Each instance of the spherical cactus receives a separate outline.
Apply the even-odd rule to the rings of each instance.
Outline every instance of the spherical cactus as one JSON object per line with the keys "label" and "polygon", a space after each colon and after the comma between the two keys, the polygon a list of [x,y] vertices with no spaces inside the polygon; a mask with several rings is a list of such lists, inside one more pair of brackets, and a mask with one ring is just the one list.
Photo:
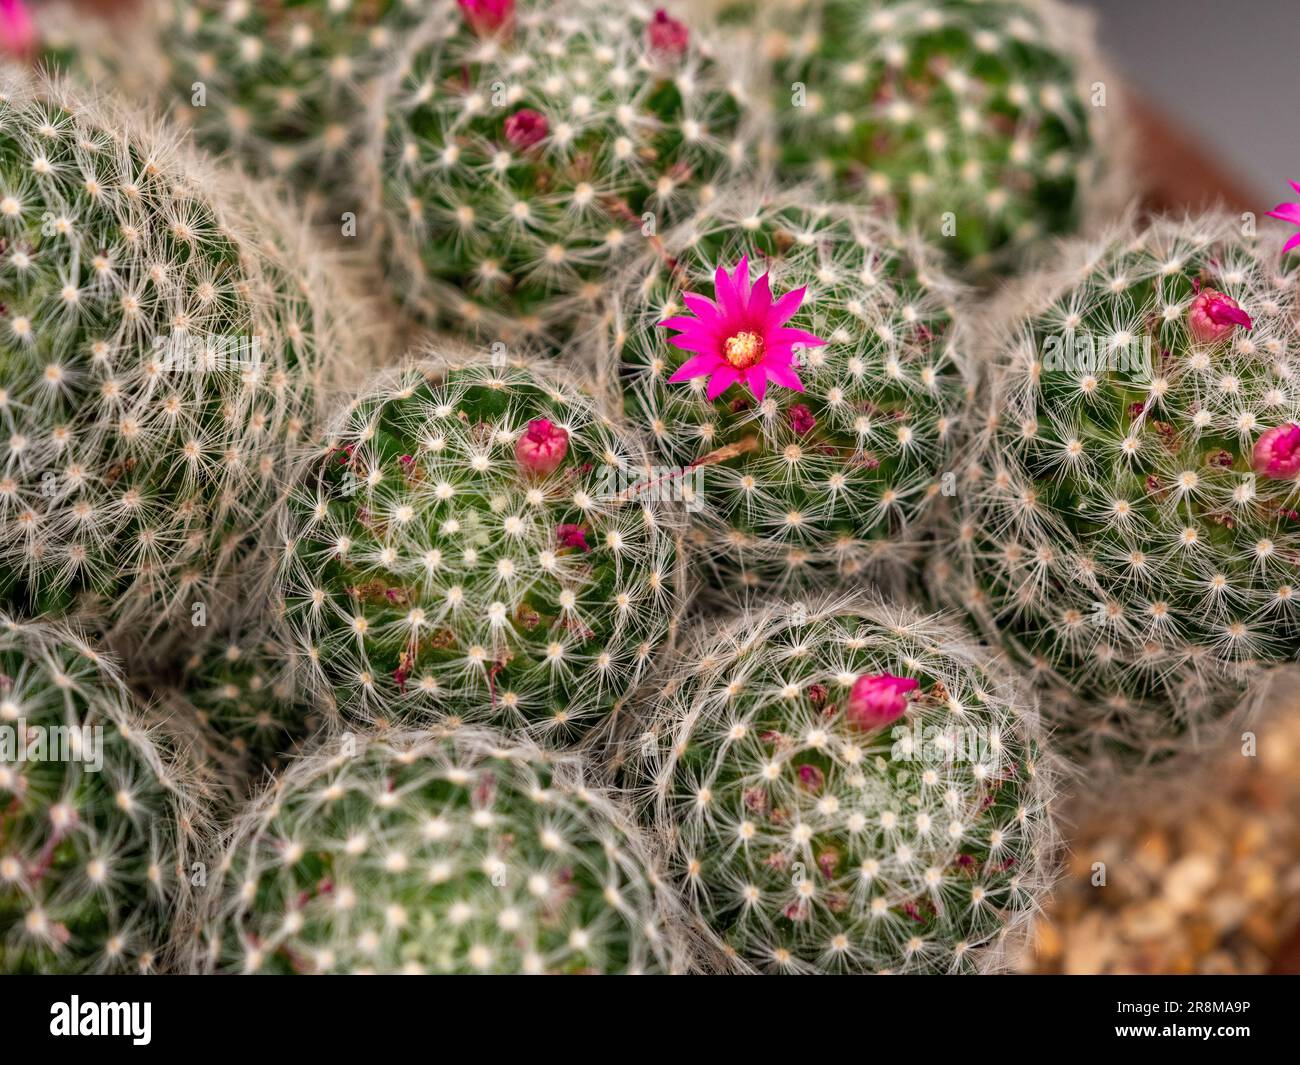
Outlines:
{"label": "spherical cactus", "polygon": [[[192,129],[200,146],[215,153],[229,153],[261,178],[280,178],[306,193],[310,207],[357,211],[360,203],[357,158],[366,135],[365,115],[386,60],[429,6],[420,0],[146,0],[136,20],[76,43],[67,62],[72,71],[105,69],[111,82],[125,92],[144,93],[161,112]],[[147,58],[143,75],[140,70],[142,49]]]}
{"label": "spherical cactus", "polygon": [[1279,241],[1244,236],[1236,218],[1210,217],[1159,221],[1138,232],[1127,226],[1064,254],[1060,267],[1028,282],[993,313],[986,429],[976,447],[968,481],[959,488],[960,520],[950,558],[938,569],[938,587],[1034,670],[1058,715],[1062,741],[1085,762],[1133,768],[1202,742],[1202,731],[1237,705],[1247,678],[1295,658],[1300,650],[1296,592],[1300,526],[1297,486],[1300,396],[1293,353],[1300,349],[1295,267],[1279,258]]}
{"label": "spherical cactus", "polygon": [[659,880],[636,829],[606,795],[588,785],[582,762],[486,731],[466,729],[374,737],[345,737],[342,744],[296,761],[238,820],[199,913],[196,968],[245,973],[383,972],[604,974],[671,971],[679,964]]}
{"label": "spherical cactus", "polygon": [[115,630],[136,635],[218,598],[222,582],[281,485],[292,450],[302,443],[323,386],[331,384],[342,360],[329,360],[346,328],[352,338],[351,304],[322,259],[302,242],[295,215],[254,188],[211,169],[142,118],[54,83],[27,81],[11,70],[0,85],[0,249],[0,594],[13,608],[35,614],[95,598]]}
{"label": "spherical cactus", "polygon": [[1035,715],[1014,685],[987,665],[987,654],[939,619],[863,599],[758,608],[720,628],[705,630],[654,690],[645,731],[628,755],[643,775],[647,812],[673,855],[671,872],[698,920],[704,953],[712,964],[734,971],[869,973],[989,971],[1001,966],[1008,941],[1023,930],[1050,882],[1054,850],[1051,777],[1041,759]]}
{"label": "spherical cactus", "polygon": [[172,910],[179,904],[190,872],[186,856],[201,825],[204,801],[195,771],[163,733],[136,710],[113,664],[75,633],[61,625],[14,621],[0,614],[0,972],[154,971],[165,966]]}
{"label": "spherical cactus", "polygon": [[347,409],[315,464],[295,490],[286,514],[282,582],[286,618],[316,683],[335,694],[342,709],[387,722],[447,715],[567,736],[596,727],[614,712],[672,633],[682,597],[678,518],[646,480],[647,463],[635,438],[622,434],[587,396],[551,366],[521,362],[456,361],[431,360],[377,386]]}
{"label": "spherical cactus", "polygon": [[715,193],[715,183],[744,169],[754,154],[747,138],[745,90],[738,74],[743,53],[721,57],[699,32],[639,2],[608,4],[590,0],[492,5],[467,3],[458,11],[440,5],[416,33],[383,99],[382,192],[391,243],[384,253],[398,271],[398,284],[415,313],[491,339],[532,335],[554,340],[568,338],[579,318],[599,305],[610,266]]}
{"label": "spherical cactus", "polygon": [[978,275],[1047,236],[1074,231],[1101,187],[1103,165],[1098,125],[1105,112],[1095,97],[1099,75],[1087,44],[1092,29],[1073,26],[1074,11],[1037,0],[797,0],[766,9],[767,48],[774,57],[774,99],[778,167],[788,179],[816,179],[842,199],[875,204],[897,215]]}
{"label": "spherical cactus", "polygon": [[627,420],[650,431],[659,457],[689,494],[701,556],[711,557],[722,585],[778,591],[834,576],[884,579],[899,572],[931,533],[946,474],[952,469],[961,413],[968,389],[960,295],[936,268],[925,246],[858,212],[819,204],[796,195],[735,191],[665,237],[661,249],[630,272],[619,296],[605,373],[620,387]]}

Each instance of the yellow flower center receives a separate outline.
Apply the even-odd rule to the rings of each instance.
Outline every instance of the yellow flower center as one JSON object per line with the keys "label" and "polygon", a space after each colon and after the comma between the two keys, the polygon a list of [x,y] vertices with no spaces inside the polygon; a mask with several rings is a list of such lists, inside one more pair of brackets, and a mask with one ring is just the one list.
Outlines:
{"label": "yellow flower center", "polygon": [[724,356],[729,364],[738,370],[745,370],[760,362],[765,352],[764,339],[757,333],[746,331],[730,336],[724,344]]}

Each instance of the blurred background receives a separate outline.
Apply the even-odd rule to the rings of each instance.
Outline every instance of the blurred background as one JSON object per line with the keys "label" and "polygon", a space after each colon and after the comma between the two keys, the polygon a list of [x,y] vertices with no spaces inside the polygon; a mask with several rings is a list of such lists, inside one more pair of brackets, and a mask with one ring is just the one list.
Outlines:
{"label": "blurred background", "polygon": [[1230,192],[1256,209],[1267,200],[1265,211],[1285,196],[1287,178],[1300,179],[1300,138],[1296,134],[1296,110],[1300,89],[1300,5],[1294,0],[1247,0],[1229,4],[1217,0],[1073,0],[1077,5],[1095,12],[1105,59],[1140,93],[1146,105],[1166,117],[1171,137],[1197,142]]}

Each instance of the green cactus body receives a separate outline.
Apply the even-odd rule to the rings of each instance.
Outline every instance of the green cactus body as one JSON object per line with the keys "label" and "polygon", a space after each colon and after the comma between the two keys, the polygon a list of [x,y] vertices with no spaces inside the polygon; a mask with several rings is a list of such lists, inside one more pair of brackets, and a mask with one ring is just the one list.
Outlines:
{"label": "green cactus body", "polygon": [[291,451],[302,443],[347,306],[325,265],[297,243],[293,214],[201,163],[135,117],[52,84],[26,81],[13,71],[0,87],[0,397],[0,594],[17,609],[33,613],[95,603],[119,631],[138,633],[217,599],[221,576],[230,571],[285,476]]}
{"label": "green cactus body", "polygon": [[177,702],[177,712],[194,714],[197,724],[215,738],[222,760],[241,779],[256,783],[264,773],[278,771],[286,758],[314,737],[322,722],[298,676],[299,669],[290,649],[273,635],[259,633],[256,627],[236,627],[231,633],[204,644],[187,659],[171,697]]}
{"label": "green cactus body", "polygon": [[[719,583],[771,592],[800,587],[832,577],[896,577],[931,533],[946,473],[952,469],[962,409],[969,390],[959,292],[935,267],[925,246],[858,212],[809,202],[795,195],[734,192],[664,238],[663,248],[630,273],[621,293],[605,376],[617,379],[628,420],[650,432],[660,461],[678,468],[696,524],[696,550],[714,563]],[[674,346],[662,322],[692,312],[683,301],[695,294],[715,300],[715,270],[732,271],[744,257],[751,265],[751,282],[766,273],[774,301],[806,288],[798,309],[786,324],[826,342],[796,352],[800,390],[770,382],[761,398],[741,379],[710,400],[706,379],[670,380],[693,353]]]}
{"label": "green cactus body", "polygon": [[597,726],[612,713],[672,633],[682,596],[677,524],[672,507],[643,494],[646,460],[635,439],[621,434],[579,388],[542,364],[429,361],[355,401],[336,428],[328,448],[293,495],[287,520],[282,584],[287,620],[321,687],[333,692],[342,708],[384,721],[447,715],[566,735]]}
{"label": "green cactus body", "polygon": [[172,917],[188,873],[185,851],[201,823],[196,780],[165,738],[137,712],[113,665],[68,628],[35,622],[15,622],[0,615],[0,973],[150,972],[165,966]]}
{"label": "green cactus body", "polygon": [[[1243,236],[1237,219],[1207,216],[1183,221],[1162,220],[1139,232],[1126,227],[1066,252],[1060,268],[1030,282],[994,315],[986,430],[978,444],[969,480],[959,492],[960,518],[951,556],[937,572],[940,589],[1035,670],[1059,717],[1061,742],[1090,766],[1110,762],[1133,768],[1202,742],[1205,729],[1236,707],[1251,675],[1296,658],[1298,647],[1296,584],[1300,529],[1295,472],[1268,466],[1262,438],[1300,420],[1293,354],[1297,349],[1296,269],[1278,258],[1278,242]],[[1223,316],[1244,312],[1249,329]],[[1222,323],[1206,318],[1211,303]]]}
{"label": "green cactus body", "polygon": [[1095,110],[1077,88],[1086,34],[1060,32],[1061,8],[1024,0],[813,0],[774,7],[765,19],[773,26],[766,43],[774,58],[774,100],[779,165],[787,179],[815,178],[843,199],[879,205],[913,226],[977,275],[1049,236],[1075,230],[1100,172]]}
{"label": "green cactus body", "polygon": [[[1012,684],[986,667],[987,654],[938,619],[860,599],[766,607],[704,632],[655,689],[644,733],[629,754],[643,775],[647,811],[672,852],[671,874],[699,920],[706,954],[727,970],[783,972],[961,972],[994,970],[1047,891],[1055,845],[1050,810],[1051,782],[1040,760],[1035,719]],[[871,676],[916,683],[903,716],[873,718],[881,709],[857,700],[860,681]]]}
{"label": "green cactus body", "polygon": [[466,729],[374,738],[345,737],[356,749],[325,750],[294,762],[267,793],[240,816],[218,868],[220,878],[203,900],[197,968],[234,972],[295,973],[330,972],[499,973],[623,973],[671,971],[677,963],[657,878],[635,829],[608,797],[586,785],[581,763],[486,731]]}
{"label": "green cactus body", "polygon": [[597,311],[610,267],[715,194],[717,182],[743,170],[755,154],[747,139],[745,91],[736,74],[741,56],[722,58],[698,32],[659,45],[657,16],[642,3],[601,4],[586,0],[546,5],[521,2],[510,30],[480,36],[451,5],[440,6],[415,36],[384,96],[382,192],[392,247],[385,250],[409,306],[419,315],[492,340],[526,335],[564,341],[582,316]]}
{"label": "green cactus body", "polygon": [[166,65],[164,83],[156,90],[166,111],[192,127],[200,144],[213,152],[231,152],[260,176],[282,178],[307,192],[312,204],[358,210],[356,161],[365,133],[364,116],[386,59],[423,14],[428,4],[409,0],[153,0],[158,46]]}

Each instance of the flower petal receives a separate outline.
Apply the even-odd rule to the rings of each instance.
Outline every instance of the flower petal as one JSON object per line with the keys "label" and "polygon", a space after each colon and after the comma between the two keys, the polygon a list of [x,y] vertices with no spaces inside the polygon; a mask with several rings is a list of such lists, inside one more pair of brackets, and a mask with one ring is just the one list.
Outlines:
{"label": "flower petal", "polygon": [[1279,203],[1272,211],[1266,212],[1266,215],[1289,223],[1300,225],[1300,203]]}
{"label": "flower petal", "polygon": [[729,365],[721,365],[710,379],[707,389],[707,396],[710,401],[714,401],[729,387],[736,381],[739,375],[737,370]]}
{"label": "flower petal", "polygon": [[765,321],[771,307],[773,298],[770,287],[769,274],[764,273],[754,285],[749,297],[747,310],[749,321],[755,323],[760,323]]}
{"label": "flower petal", "polygon": [[769,328],[773,328],[783,325],[799,309],[806,294],[806,285],[784,294],[773,303],[767,317]]}
{"label": "flower petal", "polygon": [[799,392],[804,392],[804,386],[793,366],[768,364],[766,368],[768,377],[777,385]]}
{"label": "flower petal", "polygon": [[713,351],[699,354],[683,363],[669,378],[670,383],[678,383],[709,374],[720,366],[725,366]]}
{"label": "flower petal", "polygon": [[746,382],[758,402],[762,402],[765,397],[768,368],[761,362],[745,370]]}
{"label": "flower petal", "polygon": [[787,344],[801,344],[807,347],[824,347],[828,342],[807,331],[794,328],[785,327],[776,331],[771,338],[774,343]]}
{"label": "flower petal", "polygon": [[702,295],[687,292],[682,294],[682,298],[687,308],[697,316],[702,322],[711,322],[721,317],[722,313],[714,301]]}
{"label": "flower petal", "polygon": [[1288,240],[1283,247],[1282,251],[1283,255],[1293,248],[1300,245],[1300,233],[1297,233]]}

